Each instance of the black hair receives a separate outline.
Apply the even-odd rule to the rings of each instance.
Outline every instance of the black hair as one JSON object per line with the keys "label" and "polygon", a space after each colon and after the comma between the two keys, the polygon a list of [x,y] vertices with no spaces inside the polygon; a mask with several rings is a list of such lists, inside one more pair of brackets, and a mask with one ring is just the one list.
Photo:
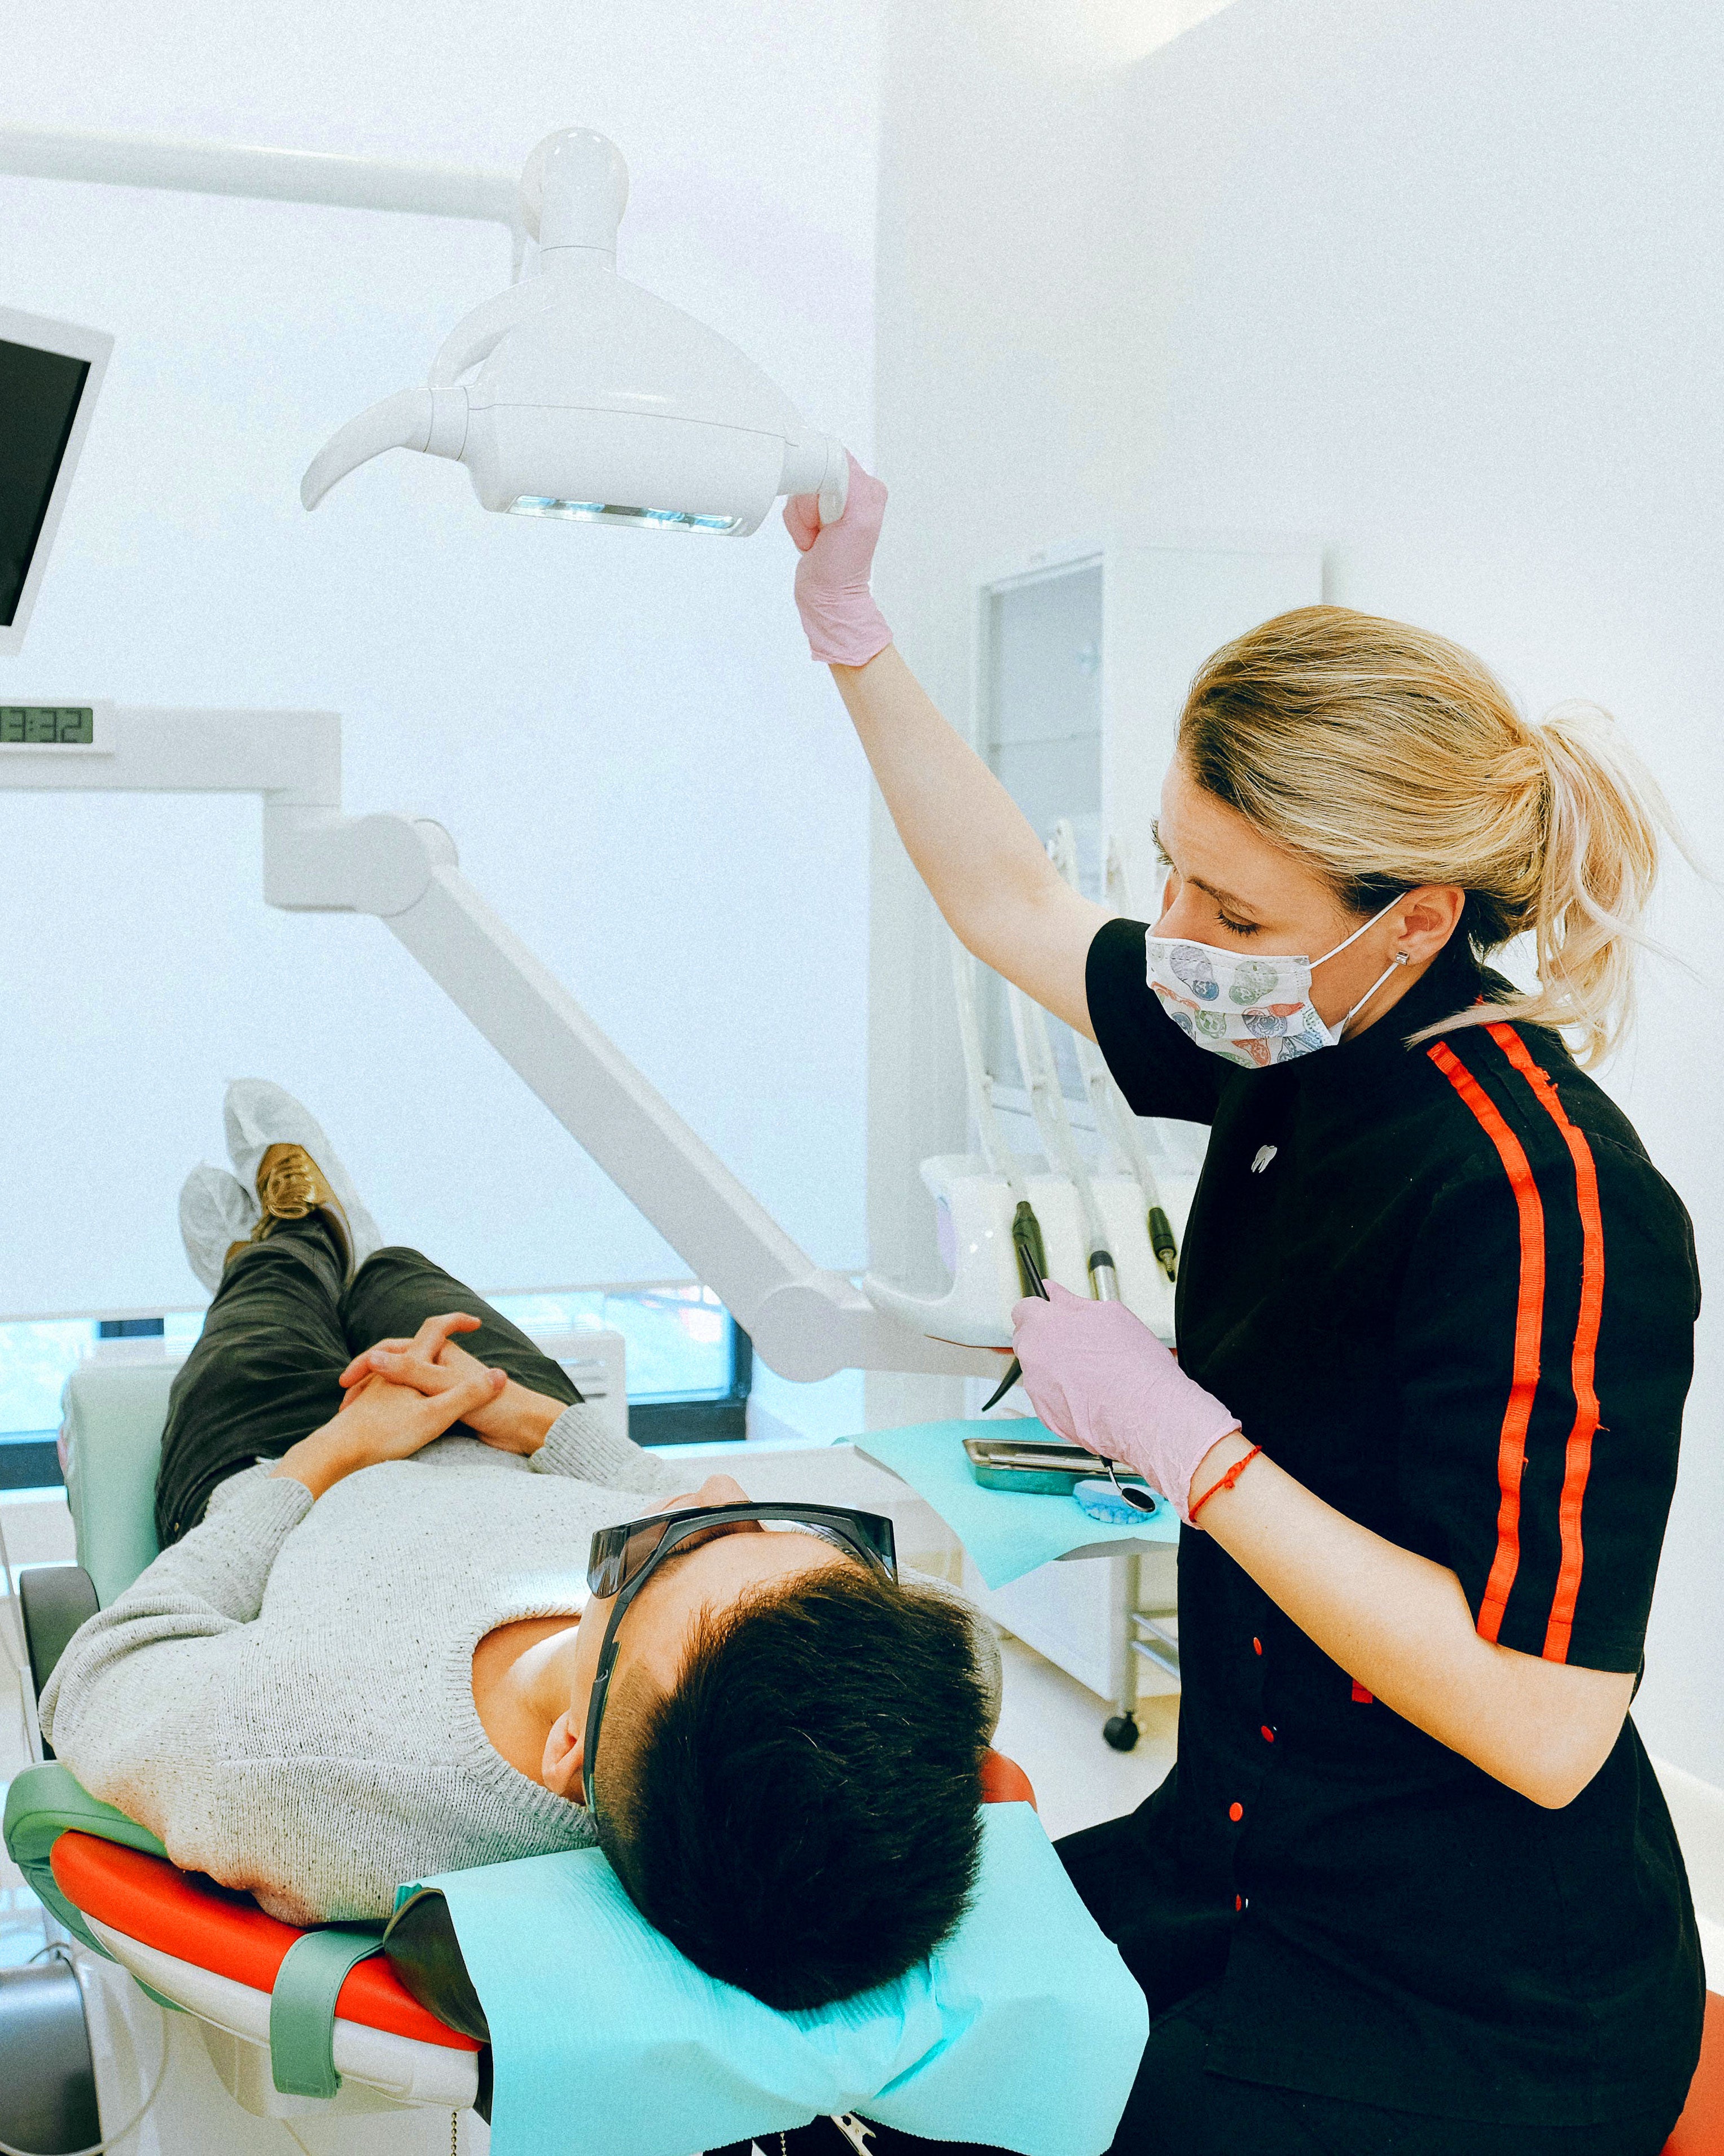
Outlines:
{"label": "black hair", "polygon": [[703,1970],[782,2010],[814,2008],[844,1999],[906,1973],[954,1928],[973,1885],[979,1847],[980,1767],[988,1741],[988,1704],[965,1609],[938,1590],[895,1584],[854,1566],[832,1566],[703,1620],[674,1690],[654,1697],[637,1681],[613,1702],[623,1727],[607,1725],[597,1821],[601,1845],[641,1913]]}

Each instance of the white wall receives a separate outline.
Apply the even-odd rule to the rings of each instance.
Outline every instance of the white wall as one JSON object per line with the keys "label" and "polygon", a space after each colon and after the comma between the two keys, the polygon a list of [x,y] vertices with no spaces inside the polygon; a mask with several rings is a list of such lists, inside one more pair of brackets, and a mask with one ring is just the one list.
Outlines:
{"label": "white wall", "polygon": [[[1126,32],[1131,11],[1096,0],[902,0],[890,9],[883,122],[878,444],[894,498],[879,588],[908,654],[954,712],[967,701],[967,583],[977,567],[1119,521],[1324,534],[1331,599],[1429,624],[1479,649],[1537,712],[1562,696],[1591,696],[1616,711],[1716,865],[1724,861],[1724,764],[1716,748],[1724,626],[1716,590],[1724,513],[1716,357],[1724,319],[1716,259],[1724,186],[1715,121],[1724,90],[1724,20],[1707,0],[1444,0],[1362,9],[1346,0],[1239,0],[1146,59],[1119,66],[1097,44],[1097,23]],[[877,814],[870,1205],[878,1248],[906,1261],[931,1241],[913,1163],[956,1141],[962,1116],[930,911]],[[1699,974],[1653,966],[1637,1039],[1606,1077],[1693,1214],[1706,1270],[1721,1250],[1720,896],[1678,866],[1669,876],[1661,929]],[[1716,1783],[1724,1779],[1717,1643],[1723,1639],[1724,1319],[1708,1312],[1637,1717],[1655,1749]]]}
{"label": "white wall", "polygon": [[[483,514],[458,467],[395,455],[348,480],[313,517],[298,507],[299,474],[333,428],[375,398],[420,379],[446,329],[508,280],[504,234],[440,221],[0,179],[0,297],[113,331],[115,356],[23,654],[0,661],[0,698],[310,706],[346,714],[348,805],[416,808],[449,825],[471,878],[718,1152],[824,1264],[861,1265],[866,775],[824,670],[809,663],[788,593],[793,551],[775,521],[746,543],[585,529]],[[269,913],[261,901],[255,804],[0,797],[0,916],[8,923],[0,1044],[7,1234],[0,1247],[0,1315],[198,1301],[173,1224],[177,1183],[199,1155],[220,1158],[219,1086],[230,1074],[272,1075],[321,1111],[387,1235],[422,1243],[478,1286],[521,1287],[680,1272],[681,1265],[374,922]],[[619,267],[749,350],[822,426],[869,446],[878,36],[869,0],[769,0],[719,13],[677,0],[477,9],[444,0],[146,8],[135,0],[74,0],[8,18],[0,119],[515,167],[553,126],[585,120],[615,136],[634,173]]]}

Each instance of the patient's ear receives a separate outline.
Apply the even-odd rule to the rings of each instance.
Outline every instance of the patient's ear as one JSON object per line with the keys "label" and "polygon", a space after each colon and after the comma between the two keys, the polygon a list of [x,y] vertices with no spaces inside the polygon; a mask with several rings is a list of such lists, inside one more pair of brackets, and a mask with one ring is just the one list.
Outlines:
{"label": "patient's ear", "polygon": [[582,1801],[582,1775],[585,1732],[577,1733],[572,1725],[572,1710],[564,1712],[553,1723],[547,1736],[541,1765],[541,1780],[549,1791],[578,1803]]}

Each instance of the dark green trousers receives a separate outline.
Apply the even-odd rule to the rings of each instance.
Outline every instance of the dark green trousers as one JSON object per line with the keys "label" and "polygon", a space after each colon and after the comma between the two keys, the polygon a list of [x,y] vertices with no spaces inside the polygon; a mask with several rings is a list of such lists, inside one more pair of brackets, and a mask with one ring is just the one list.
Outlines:
{"label": "dark green trousers", "polygon": [[275,1458],[336,1415],[342,1399],[338,1375],[355,1354],[387,1337],[412,1336],[425,1317],[460,1310],[482,1320],[480,1331],[459,1336],[465,1350],[536,1392],[569,1403],[580,1397],[562,1369],[472,1291],[412,1249],[379,1250],[346,1284],[334,1237],[316,1216],[286,1224],[228,1265],[194,1349],[174,1381],[157,1478],[155,1509],[158,1540],[164,1548],[198,1524],[217,1484],[261,1457]]}

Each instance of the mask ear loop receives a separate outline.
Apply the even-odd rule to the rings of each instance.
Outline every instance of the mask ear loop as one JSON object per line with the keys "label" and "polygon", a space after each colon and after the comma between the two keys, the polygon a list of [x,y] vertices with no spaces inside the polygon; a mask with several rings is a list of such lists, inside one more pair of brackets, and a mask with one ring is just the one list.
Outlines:
{"label": "mask ear loop", "polygon": [[[1406,894],[1401,893],[1387,902],[1376,915],[1365,921],[1339,943],[1319,957],[1308,962],[1312,970],[1351,947],[1399,904]],[[1405,954],[1397,954],[1397,963],[1408,963]],[[1374,988],[1369,993],[1376,993]]]}
{"label": "mask ear loop", "polygon": [[1398,970],[1411,963],[1409,954],[1401,952],[1395,954],[1391,964],[1345,1016],[1336,1029],[1333,1038],[1337,1044],[1344,1035],[1347,1029],[1362,1009],[1373,998],[1382,987]]}
{"label": "mask ear loop", "polygon": [[[1352,1019],[1399,968],[1411,963],[1408,953],[1397,952],[1392,963],[1333,1029],[1326,1033],[1331,1045],[1338,1045]],[[1372,916],[1319,959],[1310,962],[1311,970],[1346,950],[1378,923],[1402,901],[1403,893],[1390,900]]]}

